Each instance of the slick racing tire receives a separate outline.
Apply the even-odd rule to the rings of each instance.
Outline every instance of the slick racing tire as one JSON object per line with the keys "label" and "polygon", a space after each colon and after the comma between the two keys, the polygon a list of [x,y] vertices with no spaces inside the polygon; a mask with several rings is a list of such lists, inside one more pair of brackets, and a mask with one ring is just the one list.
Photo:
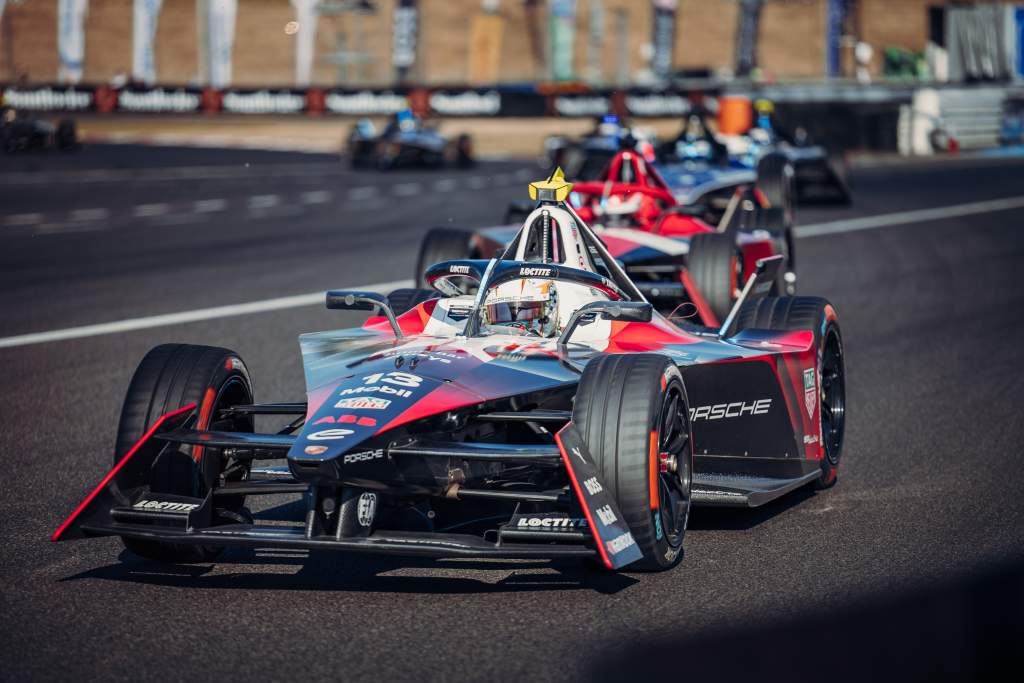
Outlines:
{"label": "slick racing tire", "polygon": [[757,186],[772,207],[784,209],[788,222],[793,225],[795,214],[795,173],[792,163],[782,154],[774,152],[766,155],[759,160],[757,167]]}
{"label": "slick racing tire", "polygon": [[56,147],[62,151],[70,151],[76,149],[78,145],[77,131],[75,121],[71,119],[63,119],[58,122],[54,136],[54,142]]}
{"label": "slick racing tire", "polygon": [[[154,348],[142,359],[132,379],[123,404],[115,446],[114,463],[118,463],[162,415],[192,403],[197,406],[196,429],[214,429],[218,431],[253,432],[253,416],[243,416],[221,419],[218,412],[224,407],[252,403],[253,393],[248,371],[238,354],[222,348],[181,344],[165,344]],[[153,464],[149,474],[151,492],[203,498],[219,478],[243,480],[248,478],[249,463],[223,460],[219,451],[196,446],[192,447],[166,448]],[[198,562],[212,560],[223,548],[168,543],[122,537],[125,548],[140,556],[166,562]],[[216,517],[231,522],[247,521],[248,512],[243,509],[244,497],[217,498]]]}
{"label": "slick racing tire", "polygon": [[419,304],[434,298],[438,298],[439,294],[433,290],[425,289],[404,288],[395,290],[387,295],[388,302],[395,315],[399,316],[407,312]]}
{"label": "slick racing tire", "polygon": [[438,227],[430,229],[422,241],[417,261],[416,270],[414,281],[417,288],[424,289],[428,287],[424,275],[425,271],[431,266],[444,261],[471,258],[471,233],[462,230]]}
{"label": "slick racing tire", "polygon": [[661,354],[615,354],[599,357],[588,364],[581,378],[574,404],[572,420],[580,432],[597,466],[603,484],[613,492],[620,511],[643,555],[642,559],[630,565],[628,570],[657,571],[670,569],[681,560],[683,542],[690,510],[693,455],[687,396],[678,366]]}
{"label": "slick racing tire", "polygon": [[813,330],[817,353],[816,370],[818,405],[814,418],[820,420],[824,453],[821,476],[815,483],[816,488],[823,489],[832,486],[836,481],[842,449],[845,423],[845,375],[843,341],[836,311],[829,301],[821,297],[772,297],[746,302],[738,311],[735,330],[751,328],[784,331]]}
{"label": "slick racing tire", "polygon": [[695,235],[691,240],[687,261],[687,268],[692,281],[720,323],[726,318],[733,304],[737,287],[740,266],[739,253],[733,236],[728,233],[704,233]]}
{"label": "slick racing tire", "polygon": [[780,209],[768,208],[760,211],[760,220],[758,226],[770,232],[777,243],[779,252],[784,256],[784,263],[780,269],[777,281],[772,285],[771,296],[795,295],[796,289],[795,242],[793,235],[793,226],[789,223],[784,211]]}

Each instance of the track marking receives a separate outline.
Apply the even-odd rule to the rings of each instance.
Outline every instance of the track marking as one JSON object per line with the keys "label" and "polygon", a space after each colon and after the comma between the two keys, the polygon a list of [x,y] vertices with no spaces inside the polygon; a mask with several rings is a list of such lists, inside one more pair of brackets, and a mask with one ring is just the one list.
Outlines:
{"label": "track marking", "polygon": [[[324,305],[325,291],[318,291],[310,293],[236,304],[103,323],[0,338],[0,349],[55,341],[84,338],[201,321],[316,305]],[[413,285],[411,280],[394,281],[353,287],[360,290],[386,293],[392,290]]]}
{"label": "track marking", "polygon": [[89,208],[87,209],[80,209],[72,210],[69,215],[69,219],[73,222],[79,222],[103,220],[110,217],[110,210],[103,208]]}
{"label": "track marking", "polygon": [[333,197],[333,193],[331,191],[323,190],[318,190],[316,191],[309,191],[301,193],[301,202],[304,204],[322,204],[330,202]]}
{"label": "track marking", "polygon": [[349,189],[347,195],[348,199],[353,200],[365,200],[373,198],[377,196],[378,190],[376,187],[370,186],[365,187],[357,187]]}
{"label": "track marking", "polygon": [[939,220],[991,212],[1020,208],[1024,208],[1024,196],[981,201],[950,206],[915,210],[855,218],[794,227],[794,235],[799,238],[816,237],[878,228],[888,226],[904,225],[935,220]]}
{"label": "track marking", "polygon": [[147,217],[165,215],[169,210],[169,205],[165,203],[156,203],[152,204],[146,204],[135,206],[133,212],[133,217]]}
{"label": "track marking", "polygon": [[432,184],[435,191],[442,192],[450,191],[456,188],[458,183],[456,179],[451,178],[439,179]]}
{"label": "track marking", "polygon": [[24,214],[16,214],[8,216],[4,218],[4,226],[24,226],[35,225],[41,222],[43,218],[42,213],[26,213]]}
{"label": "track marking", "polygon": [[197,213],[210,213],[224,210],[227,205],[227,201],[222,198],[211,198],[213,199],[198,200],[193,203],[193,211]]}
{"label": "track marking", "polygon": [[420,193],[423,187],[418,183],[412,182],[414,183],[400,183],[392,186],[392,193],[397,196],[412,196]]}
{"label": "track marking", "polygon": [[280,196],[276,194],[269,194],[265,195],[256,195],[249,198],[248,203],[249,209],[265,209],[277,206],[280,202]]}

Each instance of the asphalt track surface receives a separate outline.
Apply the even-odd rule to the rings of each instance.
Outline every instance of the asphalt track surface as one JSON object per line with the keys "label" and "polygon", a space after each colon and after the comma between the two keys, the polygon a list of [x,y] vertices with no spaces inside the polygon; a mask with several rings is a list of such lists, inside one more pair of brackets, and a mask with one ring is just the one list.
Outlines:
{"label": "asphalt track surface", "polygon": [[[426,561],[321,553],[229,551],[216,565],[164,566],[144,562],[123,551],[116,538],[51,545],[48,536],[108,468],[120,402],[136,363],[150,347],[168,340],[222,345],[239,351],[253,371],[258,400],[297,400],[304,396],[296,334],[355,322],[354,318],[312,306],[0,350],[0,439],[5,470],[0,482],[0,679],[13,680],[64,678],[126,679],[621,680],[667,672],[673,676],[843,679],[981,677],[1019,648],[1024,610],[1024,484],[1020,475],[1024,378],[1024,210],[1016,207],[799,239],[800,290],[831,298],[840,312],[847,353],[847,435],[839,484],[825,493],[800,492],[756,511],[696,510],[681,566],[657,575],[609,575],[569,563]],[[75,154],[0,158],[0,337],[409,278],[419,237],[430,225],[492,225],[537,169],[526,163],[488,163],[475,170],[354,174],[330,157],[258,152],[94,147]],[[813,224],[1024,195],[1024,161],[1004,160],[885,166],[854,171],[854,206],[802,209],[800,223]]]}

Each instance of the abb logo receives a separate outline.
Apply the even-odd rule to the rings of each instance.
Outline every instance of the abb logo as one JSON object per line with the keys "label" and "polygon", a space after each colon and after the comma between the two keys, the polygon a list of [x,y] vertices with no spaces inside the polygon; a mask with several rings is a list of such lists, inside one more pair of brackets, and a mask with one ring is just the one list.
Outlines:
{"label": "abb logo", "polygon": [[318,425],[327,423],[332,424],[355,424],[361,426],[374,427],[378,425],[376,419],[369,417],[350,415],[342,415],[337,417],[331,416],[325,416],[316,420],[313,424]]}

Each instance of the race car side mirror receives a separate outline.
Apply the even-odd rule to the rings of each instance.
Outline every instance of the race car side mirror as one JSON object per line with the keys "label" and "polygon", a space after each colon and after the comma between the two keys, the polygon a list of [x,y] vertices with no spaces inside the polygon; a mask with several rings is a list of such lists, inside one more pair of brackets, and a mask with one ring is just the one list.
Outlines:
{"label": "race car side mirror", "polygon": [[603,319],[630,322],[650,322],[653,316],[653,306],[647,302],[607,301],[597,301],[584,305],[573,313],[569,320],[558,341],[559,346],[565,346],[578,325],[586,319],[592,320],[599,314]]}
{"label": "race car side mirror", "polygon": [[331,290],[326,293],[326,308],[333,310],[352,310],[369,311],[373,310],[381,312],[388,320],[397,339],[402,339],[403,335],[393,310],[390,306],[387,297],[381,294],[374,292],[347,290]]}

